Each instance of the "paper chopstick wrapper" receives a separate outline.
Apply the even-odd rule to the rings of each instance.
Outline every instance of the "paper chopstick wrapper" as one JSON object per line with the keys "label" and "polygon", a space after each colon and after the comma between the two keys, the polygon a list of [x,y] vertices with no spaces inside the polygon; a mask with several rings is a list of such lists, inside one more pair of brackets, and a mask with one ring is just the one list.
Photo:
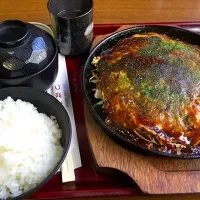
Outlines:
{"label": "paper chopstick wrapper", "polygon": [[65,160],[62,165],[61,169],[62,173],[62,181],[63,183],[75,181],[75,177],[74,168],[73,162],[72,153],[69,151]]}
{"label": "paper chopstick wrapper", "polygon": [[69,115],[71,123],[72,129],[72,136],[70,148],[67,156],[61,168],[62,174],[62,181],[65,182],[75,181],[75,178],[74,169],[78,168],[82,166],[80,155],[80,152],[78,142],[76,129],[74,116],[72,103],[70,90],[68,76],[66,65],[65,57],[60,54],[59,53],[58,58],[59,66],[57,78],[56,79],[52,86],[47,92],[52,95],[60,101],[67,111]]}

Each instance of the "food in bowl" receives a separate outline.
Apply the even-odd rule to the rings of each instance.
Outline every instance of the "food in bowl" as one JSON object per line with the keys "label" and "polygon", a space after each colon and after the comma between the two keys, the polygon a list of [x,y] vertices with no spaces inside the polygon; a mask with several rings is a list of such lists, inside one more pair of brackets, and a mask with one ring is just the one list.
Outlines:
{"label": "food in bowl", "polygon": [[179,154],[186,153],[198,153],[200,144],[200,50],[199,46],[192,45],[188,43],[173,39],[163,34],[158,34],[150,31],[149,33],[135,34],[130,37],[121,40],[111,48],[100,55],[94,57],[92,63],[96,68],[92,73],[90,81],[96,84],[95,93],[95,97],[101,100],[97,103],[102,105],[104,110],[107,114],[106,123],[111,126],[114,124],[118,125],[123,129],[128,129],[127,133],[131,135],[136,135],[138,143],[142,141],[145,146],[150,149],[157,149],[163,152]]}
{"label": "food in bowl", "polygon": [[64,152],[59,140],[62,136],[62,132],[54,116],[49,117],[43,113],[39,113],[34,105],[28,102],[23,101],[19,99],[15,101],[10,97],[9,97],[4,100],[0,101],[0,199],[5,199],[18,196],[25,192],[26,192],[33,188],[44,180],[53,170],[59,161]]}

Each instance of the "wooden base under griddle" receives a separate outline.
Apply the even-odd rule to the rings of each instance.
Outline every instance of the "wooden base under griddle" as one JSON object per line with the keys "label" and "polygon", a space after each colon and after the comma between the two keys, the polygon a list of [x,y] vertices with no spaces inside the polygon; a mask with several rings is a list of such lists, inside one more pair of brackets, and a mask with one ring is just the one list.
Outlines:
{"label": "wooden base under griddle", "polygon": [[[104,131],[91,115],[86,105],[85,106],[85,115],[87,131],[88,131],[88,136],[97,166],[100,168],[113,168],[121,171],[127,174],[137,183],[140,188],[144,193],[153,194],[168,194],[183,193],[181,194],[190,193],[200,193],[200,159],[191,159],[187,160],[183,159],[177,159],[164,157],[145,155],[134,152],[127,149],[120,145],[105,133]],[[94,46],[106,36],[97,36],[93,44]],[[131,26],[123,26],[118,30],[122,30]]]}

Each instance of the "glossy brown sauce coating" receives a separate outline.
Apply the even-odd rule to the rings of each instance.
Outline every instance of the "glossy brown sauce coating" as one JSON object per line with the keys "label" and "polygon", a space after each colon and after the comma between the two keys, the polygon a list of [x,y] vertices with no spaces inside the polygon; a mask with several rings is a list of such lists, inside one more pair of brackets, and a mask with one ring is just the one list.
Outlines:
{"label": "glossy brown sauce coating", "polygon": [[129,130],[131,130],[136,134],[151,148],[153,144],[163,146],[170,146],[170,149],[177,149],[177,151],[190,151],[199,145],[200,141],[200,52],[199,47],[175,40],[173,40],[164,35],[160,35],[155,33],[134,35],[121,41],[110,50],[100,57],[100,59],[96,65],[97,69],[97,73],[99,80],[97,87],[102,93],[104,104],[104,108],[108,115],[107,123],[114,122]]}

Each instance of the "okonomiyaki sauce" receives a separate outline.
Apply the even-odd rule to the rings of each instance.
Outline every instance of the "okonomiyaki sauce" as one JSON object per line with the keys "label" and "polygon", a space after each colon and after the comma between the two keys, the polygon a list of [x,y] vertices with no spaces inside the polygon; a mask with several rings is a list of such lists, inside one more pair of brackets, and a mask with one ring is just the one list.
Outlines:
{"label": "okonomiyaki sauce", "polygon": [[113,48],[99,56],[98,61],[95,65],[97,69],[97,74],[98,78],[97,89],[101,91],[104,109],[108,116],[106,122],[114,129],[119,130],[115,133],[128,140],[151,149],[178,154],[190,153],[192,154],[199,153],[200,139],[200,50],[198,46],[193,45],[180,41],[172,39],[164,35],[152,33],[146,34],[137,34],[119,41]]}

